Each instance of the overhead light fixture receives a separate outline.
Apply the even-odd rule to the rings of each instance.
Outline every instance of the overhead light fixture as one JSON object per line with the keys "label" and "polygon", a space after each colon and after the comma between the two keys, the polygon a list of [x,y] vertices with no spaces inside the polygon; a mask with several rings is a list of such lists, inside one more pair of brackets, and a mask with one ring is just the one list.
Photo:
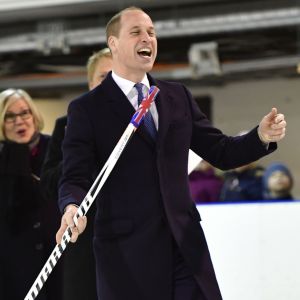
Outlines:
{"label": "overhead light fixture", "polygon": [[192,74],[193,78],[197,78],[206,76],[215,75],[221,75],[221,69],[217,51],[218,47],[217,42],[207,42],[205,43],[200,43],[192,44],[189,50],[188,55],[189,63],[192,70]]}
{"label": "overhead light fixture", "polygon": [[286,8],[247,12],[242,12],[218,15],[214,15],[206,17],[186,18],[165,21],[165,20],[155,22],[155,26],[157,30],[158,37],[181,36],[185,35],[206,34],[228,32],[251,30],[256,29],[289,26],[295,26],[300,24],[300,7],[289,7],[291,8]]}

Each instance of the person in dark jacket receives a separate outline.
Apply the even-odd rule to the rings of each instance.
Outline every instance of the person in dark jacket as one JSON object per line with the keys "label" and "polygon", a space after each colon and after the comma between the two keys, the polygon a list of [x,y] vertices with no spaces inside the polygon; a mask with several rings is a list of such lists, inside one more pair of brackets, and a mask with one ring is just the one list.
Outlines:
{"label": "person in dark jacket", "polygon": [[[40,133],[43,127],[43,119],[30,97],[23,89],[8,89],[0,93],[0,216],[0,299],[19,300],[24,298],[40,271],[55,244],[55,231],[59,223],[59,211],[54,203],[47,202],[42,196],[39,183],[40,171],[46,153],[49,136]],[[37,300],[61,300],[61,275],[59,265]]]}
{"label": "person in dark jacket", "polygon": [[224,181],[223,186],[221,190],[220,197],[220,201],[236,202],[239,201],[249,201],[262,200],[263,196],[262,175],[263,177],[264,168],[258,165],[254,162],[224,173]]}
{"label": "person in dark jacket", "polygon": [[[63,283],[64,283],[63,290],[64,300],[77,300],[85,299],[94,300],[97,298],[96,293],[96,271],[92,245],[93,227],[93,223],[96,207],[92,206],[88,213],[89,221],[87,229],[84,234],[76,245],[69,245],[65,252],[63,259],[64,278]],[[41,184],[48,199],[57,205],[58,197],[58,184],[62,169],[62,161],[63,157],[62,150],[62,143],[64,138],[67,122],[67,115],[57,119],[51,138],[48,151],[46,157],[42,170],[41,177]],[[87,71],[88,85],[90,90],[94,88],[101,83],[112,66],[111,52],[107,47],[90,56],[87,63]],[[84,274],[83,278],[80,277]]]}
{"label": "person in dark jacket", "polygon": [[[224,180],[220,195],[220,201],[234,202],[238,202],[262,200],[263,196],[262,191],[263,191],[262,180],[264,169],[263,167],[257,164],[257,162],[252,162],[226,172],[222,175]],[[248,133],[250,131],[244,130],[238,133],[237,136],[242,136]]]}
{"label": "person in dark jacket", "polygon": [[108,23],[106,29],[108,45],[112,53],[113,67],[101,84],[91,91],[80,96],[69,104],[67,129],[63,145],[63,172],[59,190],[59,205],[63,215],[60,229],[57,233],[57,242],[61,243],[62,236],[69,225],[72,232],[71,242],[75,242],[79,234],[83,232],[87,221],[87,217],[81,217],[75,226],[73,218],[93,181],[93,172],[102,168],[128,125],[138,106],[139,101],[147,95],[151,86],[156,86],[160,91],[141,124],[127,145],[96,199],[97,209],[95,220],[93,243],[96,263],[98,299],[113,300],[129,299],[134,300],[221,300],[222,296],[219,288],[203,230],[200,224],[200,216],[190,194],[187,175],[189,149],[216,167],[223,169],[231,169],[254,161],[276,149],[276,142],[284,138],[286,123],[283,116],[275,107],[245,136],[235,137],[228,136],[213,126],[200,110],[188,89],[182,84],[155,79],[150,74],[157,55],[157,39],[154,25],[149,15],[139,8],[130,7],[116,14]]}
{"label": "person in dark jacket", "polygon": [[278,162],[274,162],[269,165],[266,169],[263,176],[263,195],[265,200],[293,200],[292,192],[293,184],[293,177],[289,169],[285,164]]}

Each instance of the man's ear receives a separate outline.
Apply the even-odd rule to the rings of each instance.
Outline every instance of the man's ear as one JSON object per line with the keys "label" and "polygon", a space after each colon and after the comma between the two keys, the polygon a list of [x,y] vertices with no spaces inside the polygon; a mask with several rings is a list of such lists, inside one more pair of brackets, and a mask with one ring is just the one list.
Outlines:
{"label": "man's ear", "polygon": [[108,46],[110,49],[112,53],[113,53],[116,47],[117,40],[115,36],[109,36],[108,40],[107,41]]}

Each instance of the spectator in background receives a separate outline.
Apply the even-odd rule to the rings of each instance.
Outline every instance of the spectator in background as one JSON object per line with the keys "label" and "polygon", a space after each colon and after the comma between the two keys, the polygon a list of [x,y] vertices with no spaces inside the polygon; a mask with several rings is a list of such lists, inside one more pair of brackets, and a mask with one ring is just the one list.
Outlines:
{"label": "spectator in background", "polygon": [[201,203],[214,202],[219,200],[220,194],[221,189],[223,184],[221,177],[217,176],[215,172],[215,168],[205,160],[202,160],[195,169],[189,176],[189,182],[192,199],[197,203]]}
{"label": "spectator in background", "polygon": [[[49,149],[45,159],[44,165],[42,169],[41,179],[41,183],[45,192],[47,197],[53,199],[58,199],[58,181],[60,177],[61,173],[62,163],[62,152],[61,148],[63,139],[65,134],[65,130],[67,123],[67,116],[62,116],[56,120],[55,126],[53,131],[49,145]],[[88,85],[90,90],[96,87],[104,79],[106,75],[111,69],[111,54],[109,48],[104,48],[90,56],[87,63],[87,73]]]}
{"label": "spectator in background", "polygon": [[111,53],[109,49],[110,48],[103,48],[103,49],[95,53],[91,56],[88,58],[87,67],[87,78],[88,82],[89,90],[91,90],[100,84],[106,76],[109,71],[111,70],[112,66],[112,60]]}
{"label": "spectator in background", "polygon": [[[95,277],[95,263],[93,255],[92,241],[93,231],[93,221],[96,208],[93,204],[88,213],[89,220],[86,232],[82,236],[79,241],[75,246],[69,245],[64,256],[64,300],[80,300],[84,299],[93,300],[97,299]],[[67,121],[67,115],[57,119],[55,126],[49,145],[48,151],[42,171],[41,179],[41,183],[48,199],[57,205],[58,197],[58,183],[62,170],[62,143],[64,138]],[[88,86],[90,90],[100,84],[112,67],[112,62],[110,50],[107,47],[93,54],[88,60],[87,69]]]}
{"label": "spectator in background", "polygon": [[[40,171],[45,155],[48,143],[49,137],[40,133],[43,127],[43,119],[30,97],[23,89],[8,89],[0,93],[0,245],[0,299],[19,300],[24,298],[29,290],[55,245],[55,232],[59,223],[60,215],[56,203],[46,201],[42,196],[39,183]],[[37,300],[61,300],[61,275],[59,265]]]}
{"label": "spectator in background", "polygon": [[263,176],[263,195],[265,200],[293,200],[293,196],[292,196],[291,192],[293,185],[293,178],[291,173],[287,166],[282,163],[277,162],[271,164],[267,167]]}
{"label": "spectator in background", "polygon": [[[224,181],[222,189],[220,195],[220,201],[246,201],[261,200],[263,199],[262,190],[262,179],[264,168],[258,165],[257,166],[257,162],[253,162],[237,168],[233,170],[224,173]],[[248,131],[242,131],[238,133],[238,136],[242,136],[248,133]]]}
{"label": "spectator in background", "polygon": [[224,181],[223,186],[221,190],[220,197],[220,201],[233,201],[231,202],[240,201],[246,201],[261,200],[263,199],[262,190],[262,178],[264,169],[255,162],[248,164],[230,171],[224,173]]}

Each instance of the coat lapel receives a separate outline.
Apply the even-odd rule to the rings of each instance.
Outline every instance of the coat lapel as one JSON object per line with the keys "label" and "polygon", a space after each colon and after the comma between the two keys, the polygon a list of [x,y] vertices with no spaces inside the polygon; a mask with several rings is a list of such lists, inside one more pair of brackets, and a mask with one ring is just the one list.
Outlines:
{"label": "coat lapel", "polygon": [[114,81],[111,76],[111,72],[110,72],[102,83],[101,85],[104,90],[105,94],[108,95],[108,102],[110,105],[113,112],[114,113],[118,115],[118,117],[123,124],[124,122],[124,126],[128,125],[131,119],[131,118],[135,111],[133,107],[130,103],[127,98],[122,91]]}
{"label": "coat lapel", "polygon": [[160,91],[155,101],[155,102],[157,109],[159,118],[158,120],[159,126],[158,126],[157,147],[159,147],[160,146],[168,130],[169,125],[170,121],[171,105],[171,98],[167,90],[162,87],[159,81],[157,81],[154,79],[149,75],[148,74],[150,85],[154,85],[158,87]]}

